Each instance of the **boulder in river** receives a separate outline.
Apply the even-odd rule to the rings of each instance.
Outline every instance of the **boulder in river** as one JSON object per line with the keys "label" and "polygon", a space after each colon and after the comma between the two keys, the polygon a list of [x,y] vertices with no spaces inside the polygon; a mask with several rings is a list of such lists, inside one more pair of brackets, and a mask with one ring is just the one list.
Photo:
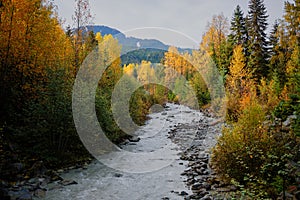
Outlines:
{"label": "boulder in river", "polygon": [[140,138],[136,136],[134,136],[128,139],[130,140],[128,141],[132,142],[136,142],[140,141]]}

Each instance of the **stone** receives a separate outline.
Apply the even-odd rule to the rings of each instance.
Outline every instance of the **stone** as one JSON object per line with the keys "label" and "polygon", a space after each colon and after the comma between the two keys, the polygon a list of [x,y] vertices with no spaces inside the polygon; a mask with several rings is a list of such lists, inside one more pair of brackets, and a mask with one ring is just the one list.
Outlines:
{"label": "stone", "polygon": [[56,183],[51,183],[47,186],[49,191],[53,190],[57,190],[63,188],[63,186]]}
{"label": "stone", "polygon": [[54,181],[62,181],[63,179],[63,178],[56,174],[52,176],[51,179],[52,183]]}
{"label": "stone", "polygon": [[134,136],[128,139],[130,140],[128,141],[132,142],[136,142],[140,141],[140,138],[136,136]]}
{"label": "stone", "polygon": [[79,184],[77,182],[73,180],[68,180],[66,179],[59,182],[59,183],[64,186],[72,185],[75,184]]}
{"label": "stone", "polygon": [[210,190],[211,189],[211,185],[209,183],[205,182],[203,184],[202,182],[202,187],[206,189],[206,190]]}
{"label": "stone", "polygon": [[202,198],[200,199],[203,200],[212,200],[212,197],[208,196],[210,195],[206,195]]}
{"label": "stone", "polygon": [[185,196],[189,194],[188,193],[184,191],[181,191],[180,194],[181,196]]}
{"label": "stone", "polygon": [[200,183],[196,183],[192,185],[191,189],[194,190],[198,190],[202,188],[202,184]]}
{"label": "stone", "polygon": [[34,191],[34,196],[40,198],[44,198],[46,195],[46,190],[42,189],[38,189]]}
{"label": "stone", "polygon": [[9,198],[10,196],[10,200],[32,200],[32,196],[30,192],[28,191],[30,190],[24,189],[23,189],[19,191],[9,191],[8,194]]}
{"label": "stone", "polygon": [[123,175],[119,173],[115,173],[114,176],[118,178],[123,176]]}

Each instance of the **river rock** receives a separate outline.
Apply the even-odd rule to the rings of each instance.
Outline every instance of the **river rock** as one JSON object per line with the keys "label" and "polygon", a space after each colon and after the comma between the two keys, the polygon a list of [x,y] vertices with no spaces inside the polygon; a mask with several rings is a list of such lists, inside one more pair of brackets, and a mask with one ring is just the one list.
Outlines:
{"label": "river rock", "polygon": [[130,140],[128,141],[132,142],[136,142],[140,141],[140,138],[136,136],[134,136],[128,139]]}
{"label": "river rock", "polygon": [[188,193],[184,191],[181,191],[179,195],[184,196],[188,195]]}
{"label": "river rock", "polygon": [[211,196],[207,195],[204,196],[204,197],[199,200],[213,200],[213,198]]}
{"label": "river rock", "polygon": [[202,188],[202,184],[200,183],[196,183],[192,185],[191,189],[194,190],[198,190]]}
{"label": "river rock", "polygon": [[115,173],[114,176],[118,178],[123,176],[123,175],[119,173]]}
{"label": "river rock", "polygon": [[28,191],[30,190],[24,189],[23,189],[19,191],[10,191],[9,190],[8,195],[10,199],[11,200],[32,200],[32,196],[30,192]]}
{"label": "river rock", "polygon": [[46,195],[46,190],[42,189],[38,189],[34,191],[34,196],[40,198],[44,198]]}
{"label": "river rock", "polygon": [[72,180],[65,179],[65,180],[60,181],[59,183],[64,186],[73,185],[74,184],[78,184],[76,181]]}

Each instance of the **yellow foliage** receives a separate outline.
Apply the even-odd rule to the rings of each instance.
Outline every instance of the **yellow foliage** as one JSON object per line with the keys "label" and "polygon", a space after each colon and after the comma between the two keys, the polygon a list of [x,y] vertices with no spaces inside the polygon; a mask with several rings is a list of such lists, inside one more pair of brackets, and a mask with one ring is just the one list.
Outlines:
{"label": "yellow foliage", "polygon": [[247,69],[245,68],[246,64],[245,65],[246,60],[243,53],[243,49],[241,45],[237,45],[234,50],[233,55],[229,69],[229,74],[226,80],[226,87],[227,91],[228,101],[227,110],[228,108],[227,118],[231,121],[237,121],[238,118],[241,112],[256,96],[254,81],[251,79],[251,75]]}
{"label": "yellow foliage", "polygon": [[135,69],[136,71],[136,65],[132,63],[129,64],[124,66],[123,69],[124,74],[126,74],[130,76],[133,76],[134,74]]}
{"label": "yellow foliage", "polygon": [[33,97],[37,89],[37,85],[43,86],[47,81],[46,70],[48,69],[55,70],[63,64],[67,69],[69,65],[71,71],[70,58],[73,53],[71,44],[52,11],[52,7],[46,3],[42,4],[40,0],[20,0],[16,1],[5,1],[5,8],[1,10],[0,37],[0,53],[2,62],[6,69],[6,79],[13,85],[20,85],[24,93],[29,97]]}

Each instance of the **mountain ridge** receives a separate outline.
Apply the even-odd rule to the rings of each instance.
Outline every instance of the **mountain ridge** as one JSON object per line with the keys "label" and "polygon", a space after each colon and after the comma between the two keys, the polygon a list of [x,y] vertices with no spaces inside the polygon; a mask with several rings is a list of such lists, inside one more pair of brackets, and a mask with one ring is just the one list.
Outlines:
{"label": "mountain ridge", "polygon": [[[153,39],[143,39],[135,37],[130,36],[128,37],[123,33],[120,31],[114,28],[108,27],[110,26],[100,25],[88,25],[90,26],[86,26],[86,27],[88,31],[92,31],[95,33],[100,32],[102,36],[110,34],[114,37],[118,39],[119,42],[125,50],[130,49],[149,48],[154,49],[165,50],[167,51],[169,47],[174,45],[167,45],[160,41],[161,40]],[[179,52],[190,52],[194,49],[177,47]]]}

